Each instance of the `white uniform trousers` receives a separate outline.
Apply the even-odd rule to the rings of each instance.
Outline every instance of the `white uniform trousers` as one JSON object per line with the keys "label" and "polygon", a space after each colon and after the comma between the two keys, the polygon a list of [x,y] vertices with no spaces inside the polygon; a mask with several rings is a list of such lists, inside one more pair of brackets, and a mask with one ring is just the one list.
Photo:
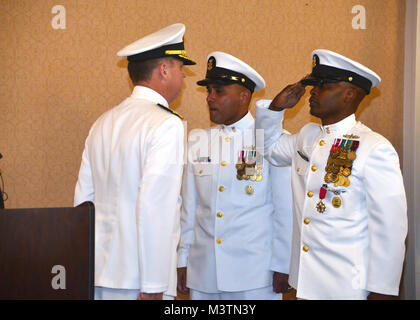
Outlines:
{"label": "white uniform trousers", "polygon": [[236,292],[229,292],[223,291],[216,293],[207,293],[192,289],[190,289],[190,299],[193,300],[282,300],[282,294],[278,294],[274,292],[272,286],[265,287],[251,290],[240,291]]}

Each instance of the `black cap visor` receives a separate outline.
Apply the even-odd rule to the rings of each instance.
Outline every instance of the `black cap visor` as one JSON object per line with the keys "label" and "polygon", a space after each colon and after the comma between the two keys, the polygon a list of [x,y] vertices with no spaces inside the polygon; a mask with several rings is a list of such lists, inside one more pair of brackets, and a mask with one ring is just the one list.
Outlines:
{"label": "black cap visor", "polygon": [[170,55],[172,56],[168,56],[182,61],[184,65],[194,65],[197,63],[193,61],[193,60],[188,57],[184,55]]}
{"label": "black cap visor", "polygon": [[235,84],[235,83],[245,87],[253,93],[256,86],[255,82],[253,81],[243,74],[228,69],[217,67],[215,67],[210,70],[208,70],[206,74],[206,78],[197,82],[197,84],[201,86],[205,86],[210,83],[218,84],[223,85]]}
{"label": "black cap visor", "polygon": [[217,78],[207,78],[199,81],[197,81],[197,85],[202,86],[206,86],[209,84],[214,84],[223,86],[228,85],[234,84],[238,84],[238,82],[233,80]]}
{"label": "black cap visor", "polygon": [[321,86],[325,84],[332,83],[336,83],[344,80],[339,79],[332,79],[322,78],[312,77],[311,75],[311,77],[301,80],[300,83],[304,86]]}

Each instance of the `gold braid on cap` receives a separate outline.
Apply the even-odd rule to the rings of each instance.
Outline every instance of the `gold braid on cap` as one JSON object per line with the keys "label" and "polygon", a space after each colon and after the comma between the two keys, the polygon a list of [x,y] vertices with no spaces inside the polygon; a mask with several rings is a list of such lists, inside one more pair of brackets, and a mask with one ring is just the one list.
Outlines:
{"label": "gold braid on cap", "polygon": [[184,59],[191,61],[193,61],[192,59],[187,56],[186,55],[186,50],[166,50],[165,53],[167,55],[176,55]]}

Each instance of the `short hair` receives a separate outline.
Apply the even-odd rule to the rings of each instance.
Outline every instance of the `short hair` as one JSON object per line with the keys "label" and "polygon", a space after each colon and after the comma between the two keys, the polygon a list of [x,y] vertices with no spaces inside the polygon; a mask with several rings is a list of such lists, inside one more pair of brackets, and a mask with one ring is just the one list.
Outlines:
{"label": "short hair", "polygon": [[155,59],[151,59],[143,61],[132,61],[128,63],[128,69],[129,75],[133,83],[141,82],[150,80],[152,76],[153,71],[163,62],[167,59],[172,64],[172,58],[157,58]]}

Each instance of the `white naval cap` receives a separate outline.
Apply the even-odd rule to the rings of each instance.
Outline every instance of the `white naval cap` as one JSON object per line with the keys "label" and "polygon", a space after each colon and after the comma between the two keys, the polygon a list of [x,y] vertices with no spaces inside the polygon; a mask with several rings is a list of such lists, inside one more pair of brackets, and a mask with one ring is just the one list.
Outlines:
{"label": "white naval cap", "polygon": [[376,73],[363,65],[337,53],[323,49],[319,49],[312,52],[312,72],[309,78],[302,80],[303,85],[319,85],[326,82],[338,82],[343,81],[351,83],[365,90],[369,94],[371,88],[374,87],[380,83],[381,79]]}
{"label": "white naval cap", "polygon": [[127,57],[128,61],[142,61],[156,58],[167,57],[172,57],[181,60],[186,65],[197,64],[187,56],[184,47],[183,37],[186,29],[184,24],[180,23],[176,23],[166,27],[158,31],[148,35],[130,44],[118,52],[117,55],[121,57]]}
{"label": "white naval cap", "polygon": [[265,88],[265,81],[260,75],[260,74],[247,64],[239,59],[227,53],[217,51],[209,54],[207,58],[208,59],[207,66],[206,78],[197,82],[198,85],[205,86],[210,83],[232,84],[236,83],[249,89],[251,92],[261,90]]}

